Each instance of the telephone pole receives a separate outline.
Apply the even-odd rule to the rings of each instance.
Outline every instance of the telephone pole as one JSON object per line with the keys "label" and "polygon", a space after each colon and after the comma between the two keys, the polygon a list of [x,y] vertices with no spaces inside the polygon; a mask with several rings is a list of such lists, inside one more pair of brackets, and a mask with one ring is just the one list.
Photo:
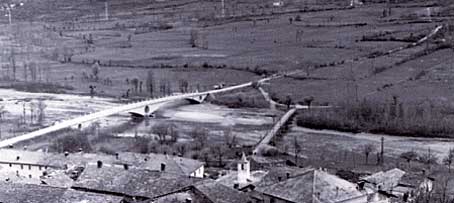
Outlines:
{"label": "telephone pole", "polygon": [[224,18],[225,16],[225,0],[221,0],[221,10],[222,8],[221,13],[221,17]]}
{"label": "telephone pole", "polygon": [[381,137],[381,147],[380,158],[381,156],[380,161],[381,163],[379,164],[383,165],[384,163],[384,137]]}
{"label": "telephone pole", "polygon": [[108,1],[106,0],[105,3],[105,19],[106,21],[109,20],[109,16],[108,11],[109,13],[108,8]]}

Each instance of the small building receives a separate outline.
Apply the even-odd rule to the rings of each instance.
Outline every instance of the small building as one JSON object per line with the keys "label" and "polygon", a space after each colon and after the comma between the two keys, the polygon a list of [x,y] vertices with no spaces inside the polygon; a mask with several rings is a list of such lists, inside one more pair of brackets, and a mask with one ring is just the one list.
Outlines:
{"label": "small building", "polygon": [[35,152],[22,150],[6,149],[0,149],[0,181],[11,180],[15,180],[21,182],[35,182],[39,181],[39,178],[47,173],[48,170],[53,169],[61,169],[64,167],[60,165],[54,165],[50,163],[43,161],[50,155],[44,152]]}
{"label": "small building", "polygon": [[261,181],[261,180],[268,172],[260,170],[255,171],[251,171],[250,162],[246,157],[243,152],[241,160],[237,163],[237,171],[231,171],[227,174],[218,178],[216,181],[220,184],[237,190],[246,191],[252,187],[253,190],[255,184]]}
{"label": "small building", "polygon": [[429,192],[433,190],[433,183],[434,179],[429,176],[427,176],[425,172],[420,173],[422,174],[409,173],[397,168],[386,171],[381,171],[377,173],[361,178],[359,183],[362,187],[363,191],[368,194],[370,198],[380,195],[382,197],[387,196],[388,202],[393,201],[402,201],[406,202],[411,200],[417,195],[422,192]]}

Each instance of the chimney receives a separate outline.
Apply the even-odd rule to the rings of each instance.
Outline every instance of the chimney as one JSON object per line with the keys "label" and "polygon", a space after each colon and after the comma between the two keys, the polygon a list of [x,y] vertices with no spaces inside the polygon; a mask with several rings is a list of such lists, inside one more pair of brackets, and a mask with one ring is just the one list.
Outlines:
{"label": "chimney", "polygon": [[97,162],[97,166],[98,168],[102,168],[103,163],[101,162],[103,161],[98,160]]}
{"label": "chimney", "polygon": [[129,168],[128,164],[125,164],[123,165],[125,170],[128,170]]}
{"label": "chimney", "polygon": [[119,153],[115,153],[115,157],[118,161],[119,157]]}
{"label": "chimney", "polygon": [[283,177],[278,176],[278,182],[281,182],[282,178]]}
{"label": "chimney", "polygon": [[65,157],[68,157],[69,156],[69,152],[67,151],[65,151],[64,154]]}
{"label": "chimney", "polygon": [[16,161],[20,160],[20,156],[17,156],[16,159]]}
{"label": "chimney", "polygon": [[190,198],[186,198],[185,203],[192,203],[192,199]]}
{"label": "chimney", "polygon": [[235,189],[239,189],[239,183],[234,183],[233,188]]}
{"label": "chimney", "polygon": [[286,178],[289,179],[290,177],[290,173],[288,171],[286,174]]}
{"label": "chimney", "polygon": [[167,164],[161,163],[161,171],[165,171],[166,165]]}

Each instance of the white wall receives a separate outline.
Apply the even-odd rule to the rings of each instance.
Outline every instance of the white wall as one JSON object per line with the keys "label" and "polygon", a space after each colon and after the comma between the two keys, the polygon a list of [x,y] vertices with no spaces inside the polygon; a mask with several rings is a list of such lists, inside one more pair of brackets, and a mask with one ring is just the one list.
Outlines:
{"label": "white wall", "polygon": [[12,164],[6,163],[0,163],[0,173],[4,172],[9,173],[18,173],[19,176],[29,178],[31,175],[31,178],[38,178],[43,175],[43,172],[46,171],[47,167],[34,165],[22,164],[10,163]]}

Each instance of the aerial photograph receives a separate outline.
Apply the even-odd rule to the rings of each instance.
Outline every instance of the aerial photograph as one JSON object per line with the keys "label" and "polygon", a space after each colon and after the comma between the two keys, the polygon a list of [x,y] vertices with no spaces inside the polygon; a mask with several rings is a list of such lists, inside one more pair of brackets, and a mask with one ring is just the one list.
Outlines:
{"label": "aerial photograph", "polygon": [[0,203],[454,203],[454,0],[0,0]]}

